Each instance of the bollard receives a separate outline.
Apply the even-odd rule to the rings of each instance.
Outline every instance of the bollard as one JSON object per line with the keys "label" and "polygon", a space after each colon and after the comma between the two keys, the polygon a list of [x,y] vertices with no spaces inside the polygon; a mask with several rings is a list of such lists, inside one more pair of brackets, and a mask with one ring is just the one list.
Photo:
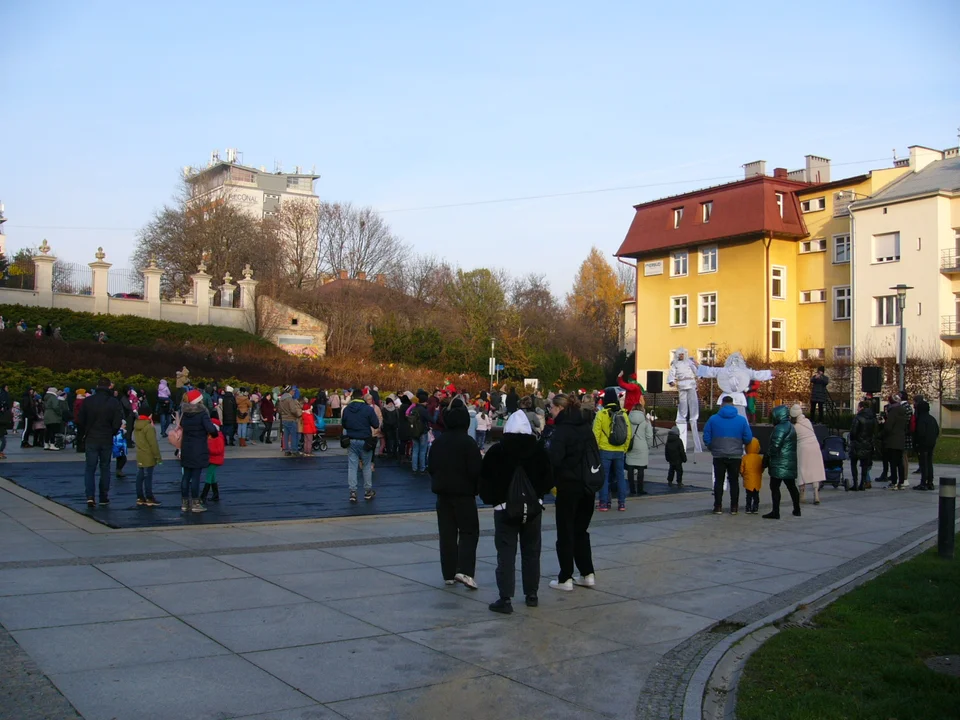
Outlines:
{"label": "bollard", "polygon": [[956,478],[948,478],[940,477],[939,502],[938,529],[938,553],[941,558],[950,560],[954,559],[956,508]]}

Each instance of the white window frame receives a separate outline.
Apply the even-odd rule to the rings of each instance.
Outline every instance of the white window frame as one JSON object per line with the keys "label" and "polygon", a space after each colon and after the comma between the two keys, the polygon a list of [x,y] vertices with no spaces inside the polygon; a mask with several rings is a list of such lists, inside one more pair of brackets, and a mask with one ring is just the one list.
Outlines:
{"label": "white window frame", "polygon": [[[769,340],[771,352],[786,352],[787,343],[786,332],[786,320],[782,318],[771,318],[769,330]],[[780,335],[781,345],[780,347],[775,346],[774,341],[774,324],[779,322],[779,327],[777,331]]]}
{"label": "white window frame", "polygon": [[[718,247],[717,245],[703,247],[698,249],[698,270],[699,274],[706,274],[718,272],[719,258],[719,254]],[[705,253],[712,252],[714,268],[707,269],[704,262],[705,258]]]}
{"label": "white window frame", "polygon": [[775,193],[776,202],[778,207],[779,215],[782,219],[784,216],[784,200],[785,202],[784,193],[779,192]]}
{"label": "white window frame", "polygon": [[[669,315],[670,327],[687,327],[689,320],[689,299],[688,295],[678,295],[670,297],[670,302]],[[677,305],[676,301],[683,299],[682,311],[683,317],[683,322],[674,322],[675,311],[682,309]]]}
{"label": "white window frame", "polygon": [[684,207],[673,208],[674,225],[674,229],[678,229],[680,226],[684,212]]}
{"label": "white window frame", "polygon": [[709,348],[697,348],[697,359],[700,364],[706,364],[711,365],[715,363],[716,357],[715,351],[713,351]]}
{"label": "white window frame", "polygon": [[704,224],[709,223],[712,216],[712,209],[713,201],[706,201],[701,203],[702,213],[702,221]]}
{"label": "white window frame", "polygon": [[[874,235],[871,239],[871,245],[872,264],[886,264],[900,261],[902,253],[902,249],[900,232],[895,232],[891,233],[883,233],[879,235]],[[891,256],[878,257],[876,246],[877,237],[883,237],[895,234],[896,250],[896,254]]]}
{"label": "white window frame", "polygon": [[835,361],[841,361],[850,362],[852,359],[852,355],[851,346],[848,345],[844,346],[835,346],[833,349],[833,356]]}
{"label": "white window frame", "polygon": [[[687,277],[689,273],[689,253],[685,250],[672,252],[670,255],[670,277]],[[682,273],[675,272],[675,263],[682,258],[684,270]]]}
{"label": "white window frame", "polygon": [[810,240],[801,241],[799,250],[800,254],[806,254],[824,252],[826,251],[827,242],[825,238],[814,238]]}
{"label": "white window frame", "polygon": [[824,303],[826,298],[825,289],[812,289],[814,290],[802,291],[800,293],[800,304],[809,304]]}
{"label": "white window frame", "polygon": [[801,202],[801,211],[805,213],[821,211],[825,209],[825,197],[821,197],[817,198],[812,198]]}
{"label": "white window frame", "polygon": [[[770,294],[773,299],[785,300],[787,296],[787,270],[786,266],[778,265],[772,265],[770,271]],[[776,294],[774,291],[774,277],[775,271],[780,271],[780,294]]]}
{"label": "white window frame", "polygon": [[[898,298],[896,295],[887,295],[883,296],[874,296],[874,325],[878,327],[895,327],[899,325],[899,318],[900,312]],[[886,304],[892,304],[892,322],[880,322],[883,320],[890,320],[891,318],[885,317],[887,313]]]}
{"label": "white window frame", "polygon": [[[716,325],[718,320],[718,305],[718,293],[715,291],[709,291],[698,294],[698,325]],[[703,320],[704,301],[708,296],[713,296],[713,320]]]}
{"label": "white window frame", "polygon": [[[841,234],[833,235],[833,264],[849,264],[850,262],[852,246],[849,232]],[[838,249],[844,245],[846,249],[846,259],[844,260],[838,259]]]}
{"label": "white window frame", "polygon": [[824,360],[825,348],[803,348],[798,351],[798,359],[802,361],[815,359],[818,360]]}
{"label": "white window frame", "polygon": [[[832,289],[832,315],[834,321],[850,321],[852,313],[852,294],[850,285],[844,285],[842,286],[834,286]],[[846,296],[844,299],[846,304],[847,312],[846,317],[838,313],[838,301],[840,301],[839,295],[840,291],[846,291]]]}

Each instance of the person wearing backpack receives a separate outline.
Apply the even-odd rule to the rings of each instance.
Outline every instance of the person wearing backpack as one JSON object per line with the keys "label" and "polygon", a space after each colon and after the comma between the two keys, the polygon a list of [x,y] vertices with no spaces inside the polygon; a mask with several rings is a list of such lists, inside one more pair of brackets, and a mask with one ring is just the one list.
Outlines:
{"label": "person wearing backpack", "polygon": [[[586,587],[595,587],[595,573],[588,529],[594,512],[595,486],[591,486],[591,476],[601,474],[599,451],[589,421],[584,417],[579,401],[573,393],[569,395],[557,394],[551,401],[550,413],[554,423],[547,449],[555,480],[556,494],[555,508],[557,532],[556,550],[560,569],[557,579],[550,581],[550,588],[562,591],[572,591],[575,585]],[[579,577],[573,574],[574,564],[579,572]]]}
{"label": "person wearing backpack", "polygon": [[641,401],[631,409],[628,416],[630,427],[631,437],[625,457],[625,463],[630,495],[645,495],[644,484],[645,470],[649,463],[649,451],[653,444],[654,431],[651,423],[647,417],[644,405]]}
{"label": "person wearing backpack", "polygon": [[593,431],[599,448],[604,475],[604,483],[600,490],[600,501],[597,507],[598,512],[607,512],[610,507],[610,495],[615,482],[618,498],[618,511],[625,511],[627,487],[624,470],[625,455],[630,439],[628,415],[621,407],[615,390],[611,388],[604,392],[602,410],[597,413],[593,425]]}
{"label": "person wearing backpack", "polygon": [[502,440],[488,450],[482,462],[479,492],[482,501],[494,508],[494,537],[497,554],[496,579],[500,598],[488,606],[491,611],[506,614],[513,613],[512,600],[516,586],[515,569],[518,540],[520,545],[522,585],[527,607],[537,607],[540,572],[542,498],[553,486],[553,475],[549,457],[535,436],[524,413],[518,410],[507,419]]}
{"label": "person wearing backpack", "polygon": [[446,413],[445,421],[447,430],[434,443],[430,454],[429,467],[432,492],[437,495],[436,507],[439,535],[441,569],[445,583],[450,586],[457,582],[476,591],[477,585],[474,579],[476,568],[476,550],[480,533],[478,512],[475,498],[478,492],[481,466],[480,450],[467,432],[470,420],[468,412],[462,400],[455,399]]}

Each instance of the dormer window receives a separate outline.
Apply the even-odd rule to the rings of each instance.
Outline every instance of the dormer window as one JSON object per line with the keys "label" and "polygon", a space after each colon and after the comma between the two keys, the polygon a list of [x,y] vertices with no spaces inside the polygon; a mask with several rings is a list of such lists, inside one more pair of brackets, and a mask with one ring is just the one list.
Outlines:
{"label": "dormer window", "polygon": [[680,207],[673,210],[674,216],[674,227],[675,229],[679,228],[683,216],[684,208]]}
{"label": "dormer window", "polygon": [[712,201],[702,203],[702,223],[709,223],[712,213]]}
{"label": "dormer window", "polygon": [[775,194],[779,215],[782,219],[784,215],[784,197],[783,193],[777,192]]}

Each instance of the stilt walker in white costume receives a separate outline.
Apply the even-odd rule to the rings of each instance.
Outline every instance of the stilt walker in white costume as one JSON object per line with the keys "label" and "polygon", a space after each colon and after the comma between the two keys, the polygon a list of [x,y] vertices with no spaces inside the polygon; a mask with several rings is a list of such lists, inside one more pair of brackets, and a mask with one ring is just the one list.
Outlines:
{"label": "stilt walker in white costume", "polygon": [[676,423],[685,449],[687,448],[687,437],[688,423],[692,423],[695,452],[703,452],[702,445],[698,429],[699,405],[697,390],[698,364],[689,354],[686,348],[678,348],[674,353],[674,358],[671,364],[667,379],[668,386],[678,388],[678,407]]}
{"label": "stilt walker in white costume", "polygon": [[753,370],[748,368],[742,353],[734,352],[728,356],[723,367],[715,367],[699,364],[697,372],[699,378],[716,378],[722,394],[717,399],[718,407],[726,396],[730,396],[740,416],[746,417],[747,400],[745,393],[749,388],[751,381],[769,381],[773,379],[775,373],[770,370]]}

